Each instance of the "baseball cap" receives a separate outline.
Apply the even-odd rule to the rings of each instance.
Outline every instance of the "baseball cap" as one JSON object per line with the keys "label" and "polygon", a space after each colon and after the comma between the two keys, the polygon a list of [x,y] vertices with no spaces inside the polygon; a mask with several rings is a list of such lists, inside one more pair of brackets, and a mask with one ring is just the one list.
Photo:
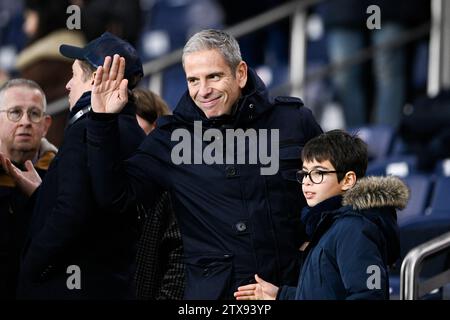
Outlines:
{"label": "baseball cap", "polygon": [[138,75],[143,76],[143,70],[142,63],[136,50],[131,44],[108,32],[105,32],[99,37],[91,41],[83,48],[64,44],[60,46],[59,50],[62,55],[69,58],[87,61],[91,65],[96,68],[103,65],[105,57],[109,56],[113,57],[114,54],[119,54],[120,56],[125,58],[125,78],[130,80],[134,76]]}

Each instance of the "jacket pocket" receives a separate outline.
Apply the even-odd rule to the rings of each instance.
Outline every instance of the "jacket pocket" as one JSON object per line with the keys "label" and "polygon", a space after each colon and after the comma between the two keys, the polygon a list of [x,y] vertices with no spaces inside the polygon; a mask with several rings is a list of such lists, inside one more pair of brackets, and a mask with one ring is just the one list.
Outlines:
{"label": "jacket pocket", "polygon": [[202,299],[215,300],[222,298],[229,289],[232,277],[233,267],[233,256],[230,254],[201,254],[199,255],[189,255],[185,257],[186,277],[186,285],[184,299],[198,300]]}

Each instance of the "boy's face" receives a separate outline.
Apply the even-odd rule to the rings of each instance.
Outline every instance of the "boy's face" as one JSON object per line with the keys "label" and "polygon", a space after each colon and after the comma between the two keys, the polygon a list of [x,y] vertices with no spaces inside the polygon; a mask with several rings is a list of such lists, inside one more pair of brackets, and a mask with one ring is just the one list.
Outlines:
{"label": "boy's face", "polygon": [[334,196],[342,194],[346,190],[348,189],[344,178],[340,183],[338,180],[337,173],[326,173],[329,171],[334,171],[336,170],[330,162],[329,160],[321,162],[315,160],[310,162],[303,162],[303,171],[306,172],[311,173],[315,182],[323,181],[320,183],[313,183],[311,180],[310,175],[304,177],[302,186],[302,190],[309,207],[313,207],[323,201]]}

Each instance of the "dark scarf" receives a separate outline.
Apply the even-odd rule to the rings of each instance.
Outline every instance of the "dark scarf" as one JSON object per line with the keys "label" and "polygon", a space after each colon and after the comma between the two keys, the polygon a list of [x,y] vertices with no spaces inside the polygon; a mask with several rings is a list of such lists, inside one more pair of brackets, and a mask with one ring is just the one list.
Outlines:
{"label": "dark scarf", "polygon": [[342,207],[342,196],[338,195],[327,199],[319,203],[313,207],[308,206],[304,207],[301,213],[301,220],[305,227],[305,231],[307,235],[309,240],[311,240],[312,236],[317,228],[317,227],[323,216],[323,213],[333,211],[338,209]]}

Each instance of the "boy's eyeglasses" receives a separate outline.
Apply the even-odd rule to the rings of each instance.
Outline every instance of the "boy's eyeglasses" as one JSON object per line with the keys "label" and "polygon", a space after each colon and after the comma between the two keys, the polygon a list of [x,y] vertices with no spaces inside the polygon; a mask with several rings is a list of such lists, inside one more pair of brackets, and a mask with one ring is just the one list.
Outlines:
{"label": "boy's eyeglasses", "polygon": [[304,184],[304,180],[308,175],[310,180],[310,181],[315,184],[319,184],[323,182],[323,179],[324,175],[332,173],[338,173],[341,171],[327,171],[316,169],[314,169],[309,172],[303,171],[305,170],[300,170],[296,172],[296,177],[297,181],[301,184]]}
{"label": "boy's eyeglasses", "polygon": [[[0,112],[6,112],[7,116],[8,119],[13,122],[17,122],[21,120],[25,112],[22,108],[15,107],[11,107],[11,108],[4,110],[0,110]],[[34,107],[27,109],[27,111],[26,112],[29,120],[34,123],[39,123],[42,119],[44,115],[44,112],[38,108]]]}

